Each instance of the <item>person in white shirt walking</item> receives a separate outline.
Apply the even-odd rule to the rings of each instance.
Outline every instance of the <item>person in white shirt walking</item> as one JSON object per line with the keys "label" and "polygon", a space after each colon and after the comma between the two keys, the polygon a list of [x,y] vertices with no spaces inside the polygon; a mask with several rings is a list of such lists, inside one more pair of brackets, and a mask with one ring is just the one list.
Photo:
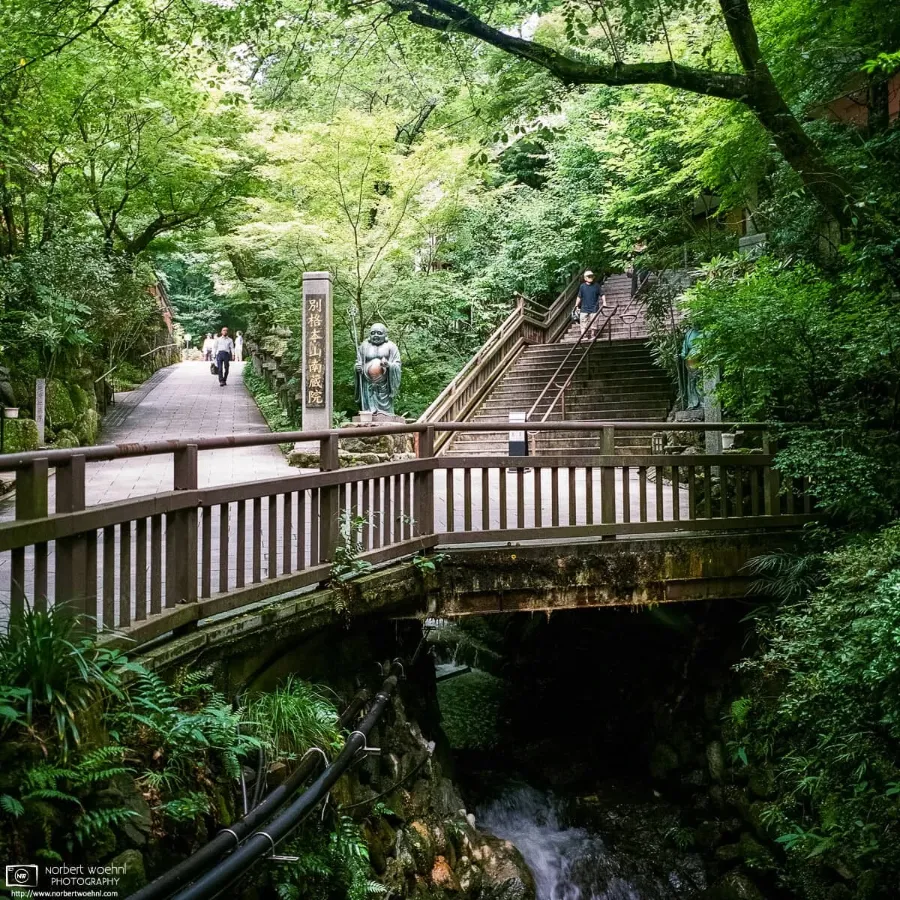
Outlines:
{"label": "person in white shirt walking", "polygon": [[202,345],[202,350],[205,361],[209,362],[213,361],[213,355],[215,343],[215,340],[212,333],[208,333]]}
{"label": "person in white shirt walking", "polygon": [[235,345],[235,362],[243,362],[243,339],[242,332],[238,331],[236,334]]}
{"label": "person in white shirt walking", "polygon": [[220,387],[226,385],[229,372],[230,362],[234,357],[234,343],[229,335],[227,327],[223,327],[220,334],[215,341],[215,359],[217,366]]}

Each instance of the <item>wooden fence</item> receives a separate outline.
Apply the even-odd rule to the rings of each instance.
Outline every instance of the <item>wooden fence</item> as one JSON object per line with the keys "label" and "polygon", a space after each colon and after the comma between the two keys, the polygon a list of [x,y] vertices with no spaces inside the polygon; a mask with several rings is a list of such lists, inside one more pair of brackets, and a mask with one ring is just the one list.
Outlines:
{"label": "wooden fence", "polygon": [[[601,432],[601,454],[593,456],[452,458],[434,455],[437,431],[497,430],[497,426],[471,423],[377,426],[365,434],[416,433],[416,459],[351,468],[338,468],[339,438],[359,438],[359,427],[328,432],[257,435],[100,447],[0,457],[0,470],[17,471],[16,519],[0,525],[0,573],[6,572],[3,592],[10,622],[31,602],[36,608],[63,601],[96,621],[98,630],[121,632],[138,645],[166,633],[193,626],[198,620],[294,590],[328,582],[340,541],[371,563],[395,561],[433,547],[455,544],[668,534],[674,532],[795,527],[812,518],[807,484],[781,481],[773,465],[773,443],[765,436],[758,452],[693,455],[624,456],[613,453],[616,429],[714,430],[702,425],[643,423],[573,422],[535,424],[535,429]],[[276,479],[198,489],[198,454],[207,450],[300,440],[320,442],[320,470]],[[92,461],[165,453],[173,457],[174,490],[86,508],[85,470]],[[55,510],[48,511],[48,478],[51,467],[56,470]]]}

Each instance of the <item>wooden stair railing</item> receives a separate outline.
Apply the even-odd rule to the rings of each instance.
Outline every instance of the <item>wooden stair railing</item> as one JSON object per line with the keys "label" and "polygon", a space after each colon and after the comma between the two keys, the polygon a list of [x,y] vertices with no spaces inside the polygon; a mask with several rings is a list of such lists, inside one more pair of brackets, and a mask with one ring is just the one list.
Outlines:
{"label": "wooden stair railing", "polygon": [[[418,422],[459,422],[469,420],[487,395],[495,386],[529,344],[554,342],[564,333],[570,322],[571,311],[579,280],[576,275],[543,314],[522,295],[517,295],[517,306],[489,337],[481,348],[445,388],[420,417]],[[436,436],[435,450],[439,451],[453,438],[453,433],[443,432]]]}

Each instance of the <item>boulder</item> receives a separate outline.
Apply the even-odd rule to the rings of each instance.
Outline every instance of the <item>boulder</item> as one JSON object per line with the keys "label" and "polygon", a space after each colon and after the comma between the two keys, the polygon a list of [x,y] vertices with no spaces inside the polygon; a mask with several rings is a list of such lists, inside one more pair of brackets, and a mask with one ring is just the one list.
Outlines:
{"label": "boulder", "polygon": [[33,419],[4,419],[4,436],[2,452],[7,453],[17,453],[37,450],[39,446],[37,424]]}
{"label": "boulder", "polygon": [[653,778],[661,780],[665,779],[670,773],[678,768],[679,764],[679,758],[675,749],[667,743],[661,742],[653,747],[650,757],[650,772]]}
{"label": "boulder", "polygon": [[57,379],[51,379],[47,382],[46,391],[46,420],[53,428],[68,427],[74,425],[76,418],[76,411],[67,385]]}
{"label": "boulder", "polygon": [[723,783],[725,779],[726,769],[725,755],[723,746],[720,741],[711,741],[706,748],[706,755],[709,772],[711,779],[716,783]]}
{"label": "boulder", "polygon": [[765,900],[764,896],[751,879],[739,870],[735,870],[728,873],[702,895],[702,900]]}
{"label": "boulder", "polygon": [[311,469],[319,469],[320,461],[319,453],[315,451],[299,450],[294,449],[289,455],[288,458],[289,465],[300,468]]}
{"label": "boulder", "polygon": [[63,428],[57,432],[54,442],[54,449],[72,449],[80,446],[79,439],[73,431]]}
{"label": "boulder", "polygon": [[73,429],[79,440],[82,445],[87,446],[95,444],[99,436],[100,426],[100,418],[98,412],[94,409],[89,408],[82,413],[76,421]]}
{"label": "boulder", "polygon": [[69,392],[75,412],[76,418],[91,409],[96,410],[96,399],[92,391],[90,392],[76,383],[69,386]]}
{"label": "boulder", "polygon": [[111,867],[117,867],[113,870],[117,873],[114,877],[118,877],[117,891],[120,898],[128,897],[147,884],[147,880],[143,857],[139,851],[134,849],[127,849],[114,858],[107,864]]}
{"label": "boulder", "polygon": [[444,856],[437,856],[431,871],[431,880],[434,885],[447,891],[458,892],[462,890],[460,882]]}
{"label": "boulder", "polygon": [[484,878],[480,895],[481,900],[536,900],[536,888],[533,877],[520,853],[511,842],[490,836],[485,836],[484,842],[477,852],[476,860],[484,874]]}

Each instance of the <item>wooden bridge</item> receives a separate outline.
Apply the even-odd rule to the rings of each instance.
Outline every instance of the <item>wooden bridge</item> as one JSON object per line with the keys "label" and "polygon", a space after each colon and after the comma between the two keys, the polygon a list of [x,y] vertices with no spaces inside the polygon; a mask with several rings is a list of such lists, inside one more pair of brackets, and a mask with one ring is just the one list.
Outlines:
{"label": "wooden bridge", "polygon": [[[667,538],[680,533],[760,532],[796,528],[812,518],[810,499],[803,482],[782,483],[773,465],[773,442],[760,426],[742,426],[760,431],[759,450],[716,455],[616,453],[616,435],[631,430],[722,430],[732,425],[587,422],[536,422],[528,428],[568,435],[586,432],[600,434],[600,453],[532,457],[435,455],[439,436],[497,430],[496,424],[473,422],[420,423],[371,427],[366,434],[413,433],[417,449],[415,459],[351,468],[338,468],[339,440],[359,437],[360,429],[242,436],[39,452],[0,457],[0,470],[17,473],[16,519],[0,526],[0,560],[6,573],[10,621],[30,602],[37,608],[64,601],[95,621],[97,629],[119,633],[138,646],[166,634],[194,628],[199,621],[304,588],[326,584],[334,577],[336,551],[342,543],[372,565],[401,561],[433,549],[526,542],[557,544],[584,538],[606,541],[634,536]],[[269,480],[198,489],[197,454],[224,448],[299,441],[319,441],[321,470]],[[104,460],[145,455],[169,455],[174,470],[174,490],[85,508],[85,467]],[[48,510],[48,477],[55,470],[55,510]]]}

